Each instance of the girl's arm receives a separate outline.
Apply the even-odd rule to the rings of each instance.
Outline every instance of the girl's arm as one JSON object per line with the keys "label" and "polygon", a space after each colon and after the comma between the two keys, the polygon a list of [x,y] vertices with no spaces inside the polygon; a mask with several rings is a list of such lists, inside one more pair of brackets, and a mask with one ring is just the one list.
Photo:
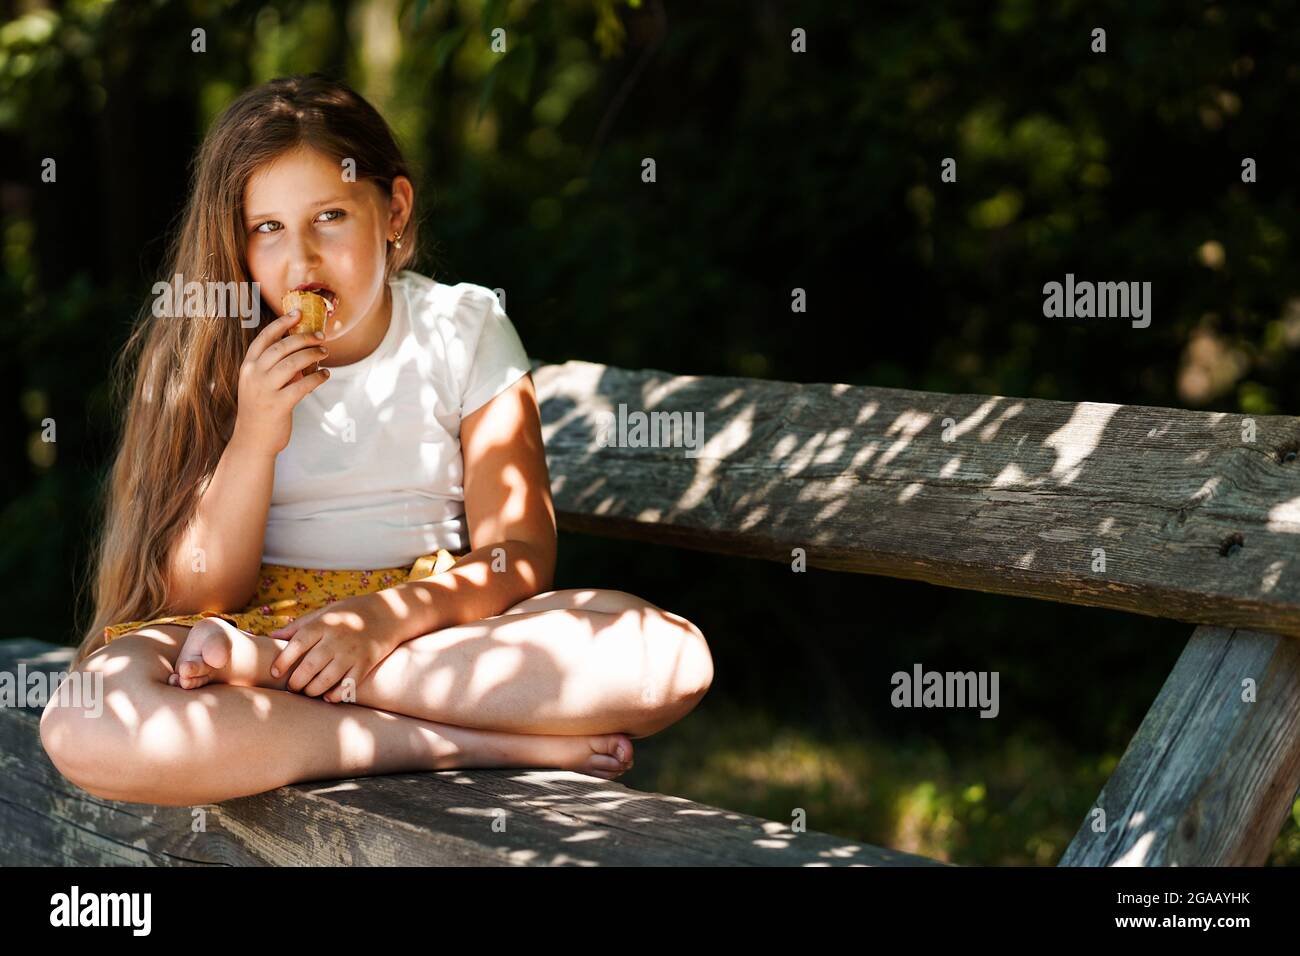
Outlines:
{"label": "girl's arm", "polygon": [[191,614],[203,611],[234,611],[246,606],[256,588],[273,485],[276,454],[257,442],[243,441],[237,429],[227,446],[203,494],[192,522],[176,543],[169,559],[168,614]]}
{"label": "girl's arm", "polygon": [[173,614],[190,614],[208,610],[231,611],[242,609],[255,594],[274,479],[275,459],[291,440],[293,407],[328,377],[327,368],[305,375],[302,370],[322,357],[326,350],[310,333],[289,333],[301,313],[295,308],[267,323],[249,345],[240,369],[238,403],[232,435],[201,497],[197,510],[168,557],[168,610]]}
{"label": "girl's arm", "polygon": [[461,441],[465,472],[464,486],[466,517],[473,549],[450,570],[431,577],[407,582],[379,592],[409,612],[403,619],[404,640],[452,626],[497,615],[518,602],[552,587],[556,557],[556,525],[540,424],[540,415],[531,373],[462,420]]}

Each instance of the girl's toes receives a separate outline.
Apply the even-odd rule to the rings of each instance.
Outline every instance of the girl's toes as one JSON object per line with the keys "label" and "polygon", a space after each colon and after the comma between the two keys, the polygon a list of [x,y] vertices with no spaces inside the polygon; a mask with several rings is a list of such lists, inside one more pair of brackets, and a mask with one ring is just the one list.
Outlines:
{"label": "girl's toes", "polygon": [[633,761],[633,749],[631,741],[625,734],[612,734],[593,737],[590,741],[592,753],[587,763],[591,769],[612,773],[615,777],[631,768]]}
{"label": "girl's toes", "polygon": [[191,631],[191,639],[183,649],[177,663],[174,678],[168,682],[186,689],[200,687],[214,679],[219,679],[219,672],[229,664],[231,656],[231,639],[221,628],[215,628],[204,633]]}
{"label": "girl's toes", "polygon": [[608,746],[607,753],[620,763],[623,769],[630,769],[633,759],[633,748],[631,739],[624,734],[614,734],[607,737]]}
{"label": "girl's toes", "polygon": [[184,660],[178,662],[177,667],[177,673],[182,680],[191,679],[196,678],[207,673],[209,667],[201,657],[197,657]]}
{"label": "girl's toes", "polygon": [[183,661],[178,666],[178,671],[169,677],[169,683],[184,689],[193,689],[207,683],[210,675],[206,671],[201,661]]}
{"label": "girl's toes", "polygon": [[218,669],[226,667],[230,660],[231,652],[231,643],[229,635],[222,631],[217,631],[209,635],[204,642],[201,651],[203,660],[211,669]]}
{"label": "girl's toes", "polygon": [[587,762],[588,772],[611,779],[624,772],[624,768],[616,758],[601,754],[593,754]]}

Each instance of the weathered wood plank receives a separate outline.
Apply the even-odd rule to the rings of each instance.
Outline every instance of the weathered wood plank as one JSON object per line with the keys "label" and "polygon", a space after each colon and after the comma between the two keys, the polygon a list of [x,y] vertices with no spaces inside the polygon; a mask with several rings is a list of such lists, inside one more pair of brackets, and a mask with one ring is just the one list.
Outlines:
{"label": "weathered wood plank", "polygon": [[[1138,406],[1060,402],[834,385],[684,376],[575,362],[535,367],[552,488],[563,529],[789,562],[800,547],[814,566],[924,580],[942,585],[1121,609],[1154,616],[1300,635],[1300,463],[1292,458],[1300,442],[1300,418],[1256,415],[1253,443],[1242,441],[1248,426],[1242,416]],[[681,447],[599,447],[600,412],[615,412],[701,413],[705,441],[694,458]]]}
{"label": "weathered wood plank", "polygon": [[[944,865],[923,857],[874,847],[820,832],[793,833],[788,825],[652,792],[642,792],[599,778],[565,771],[469,770],[376,776],[300,784],[204,807],[205,832],[192,832],[193,809],[116,802],[93,797],[66,781],[49,761],[39,741],[40,708],[0,708],[0,865],[65,864],[106,865],[644,865],[891,866]],[[0,669],[16,674],[21,661],[31,671],[66,672],[73,652],[31,640],[0,643]]]}
{"label": "weathered wood plank", "polygon": [[[1260,865],[1265,862],[1300,786],[1300,642],[1284,636],[1200,626],[1194,633],[1094,807],[1104,810],[1104,832],[1094,831],[1095,810],[1090,810],[1059,865],[1204,866]],[[1254,701],[1243,700],[1247,682],[1254,681]]]}

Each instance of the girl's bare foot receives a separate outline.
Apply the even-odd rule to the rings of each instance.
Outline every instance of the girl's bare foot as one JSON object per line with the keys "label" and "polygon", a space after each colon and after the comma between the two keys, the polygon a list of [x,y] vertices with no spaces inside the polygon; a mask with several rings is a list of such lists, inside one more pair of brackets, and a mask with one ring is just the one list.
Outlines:
{"label": "girl's bare foot", "polygon": [[620,734],[594,735],[578,739],[586,741],[590,750],[590,754],[583,763],[587,770],[579,766],[578,771],[613,780],[633,767],[633,749],[631,741],[627,735]]}
{"label": "girl's bare foot", "polygon": [[524,741],[523,751],[515,757],[519,766],[570,770],[611,780],[615,779],[633,767],[633,749],[631,740],[625,733],[567,736],[537,735],[513,735]]}
{"label": "girl's bare foot", "polygon": [[249,686],[275,686],[258,670],[259,656],[259,638],[242,630],[221,618],[208,618],[191,627],[177,657],[175,671],[169,678],[169,684],[186,689],[194,689],[210,683],[228,683]]}

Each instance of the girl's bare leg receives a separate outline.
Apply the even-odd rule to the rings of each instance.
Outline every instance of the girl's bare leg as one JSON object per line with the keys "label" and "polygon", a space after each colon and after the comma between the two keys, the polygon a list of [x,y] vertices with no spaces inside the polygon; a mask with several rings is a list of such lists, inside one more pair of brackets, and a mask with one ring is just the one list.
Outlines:
{"label": "girl's bare leg", "polygon": [[[548,592],[526,600],[495,617],[434,632],[403,643],[354,686],[314,689],[331,703],[347,699],[367,707],[467,727],[517,733],[565,735],[622,732],[633,738],[650,735],[684,717],[704,695],[712,678],[712,661],[704,639],[690,623],[623,592],[590,589]],[[196,627],[187,656],[205,655],[208,663],[182,664],[177,676],[182,689],[212,681],[304,691],[303,680],[291,674],[272,679],[269,668],[287,641],[249,634],[220,619],[212,619]]]}
{"label": "girl's bare leg", "polygon": [[167,684],[188,628],[163,624],[122,636],[84,661],[70,676],[103,674],[102,714],[95,718],[83,707],[60,706],[56,693],[41,718],[42,742],[55,765],[71,782],[103,798],[176,806],[194,806],[267,791],[291,783],[363,775],[469,767],[555,767],[614,779],[630,766],[631,744],[623,735],[548,736],[501,733],[441,724],[361,706],[337,706],[296,693],[260,687],[217,684],[189,691]]}

